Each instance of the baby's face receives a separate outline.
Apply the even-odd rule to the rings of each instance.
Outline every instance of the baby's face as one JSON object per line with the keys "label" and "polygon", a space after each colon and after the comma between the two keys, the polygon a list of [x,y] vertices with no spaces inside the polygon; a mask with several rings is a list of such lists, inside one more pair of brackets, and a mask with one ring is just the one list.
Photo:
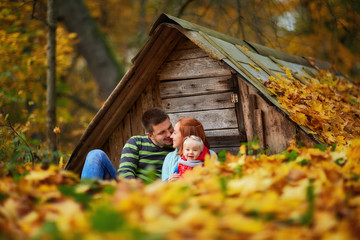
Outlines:
{"label": "baby's face", "polygon": [[187,161],[196,160],[198,158],[202,151],[200,146],[191,142],[185,142],[183,146],[183,153]]}

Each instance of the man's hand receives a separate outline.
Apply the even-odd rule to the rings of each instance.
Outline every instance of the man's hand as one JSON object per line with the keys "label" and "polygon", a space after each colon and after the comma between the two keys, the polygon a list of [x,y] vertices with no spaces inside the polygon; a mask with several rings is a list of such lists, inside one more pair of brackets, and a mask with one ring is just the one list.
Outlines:
{"label": "man's hand", "polygon": [[175,173],[171,175],[168,179],[169,182],[178,180],[180,177],[181,176],[177,173]]}

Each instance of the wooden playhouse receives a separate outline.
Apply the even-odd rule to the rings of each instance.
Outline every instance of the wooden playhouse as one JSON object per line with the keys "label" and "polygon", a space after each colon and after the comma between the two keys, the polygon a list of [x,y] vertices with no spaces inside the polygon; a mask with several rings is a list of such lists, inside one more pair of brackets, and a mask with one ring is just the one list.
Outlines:
{"label": "wooden playhouse", "polygon": [[[149,39],[134,58],[133,65],[119,83],[87,128],[65,168],[80,174],[87,154],[91,150],[96,148],[103,149],[108,155],[116,168],[119,164],[122,147],[130,136],[144,133],[141,124],[142,113],[149,108],[157,106],[167,110],[174,125],[179,117],[194,117],[200,120],[203,124],[212,149],[218,151],[224,149],[237,154],[241,142],[252,141],[257,135],[261,146],[275,152],[286,149],[290,139],[294,139],[307,143],[316,143],[317,141],[306,129],[292,121],[264,85],[269,77],[277,73],[284,74],[281,66],[286,66],[296,75],[302,75],[313,74],[317,71],[309,61],[305,58],[288,54],[257,44],[239,40],[231,37],[169,15],[162,14],[155,23],[150,33]],[[328,69],[329,65],[322,62],[316,61],[317,68]]]}

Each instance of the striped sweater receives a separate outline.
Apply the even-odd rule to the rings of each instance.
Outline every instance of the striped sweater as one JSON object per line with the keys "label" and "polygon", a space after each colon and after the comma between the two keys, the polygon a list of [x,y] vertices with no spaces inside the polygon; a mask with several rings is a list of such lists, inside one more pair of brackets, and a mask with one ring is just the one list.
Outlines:
{"label": "striped sweater", "polygon": [[161,177],[161,171],[163,163],[165,158],[168,153],[174,150],[172,147],[164,147],[162,148],[154,144],[151,140],[147,135],[140,135],[131,137],[124,146],[122,151],[120,163],[118,171],[120,175],[125,178],[140,178],[146,181],[151,181],[151,180],[145,170],[151,167],[155,168],[156,172],[156,178]]}

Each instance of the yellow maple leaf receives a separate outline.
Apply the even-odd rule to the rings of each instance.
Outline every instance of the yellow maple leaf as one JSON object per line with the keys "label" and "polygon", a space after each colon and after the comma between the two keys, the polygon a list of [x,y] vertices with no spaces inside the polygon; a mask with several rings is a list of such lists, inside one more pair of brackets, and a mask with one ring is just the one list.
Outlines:
{"label": "yellow maple leaf", "polygon": [[298,112],[298,113],[291,115],[291,119],[298,123],[300,125],[307,126],[308,121],[307,117],[304,113]]}

